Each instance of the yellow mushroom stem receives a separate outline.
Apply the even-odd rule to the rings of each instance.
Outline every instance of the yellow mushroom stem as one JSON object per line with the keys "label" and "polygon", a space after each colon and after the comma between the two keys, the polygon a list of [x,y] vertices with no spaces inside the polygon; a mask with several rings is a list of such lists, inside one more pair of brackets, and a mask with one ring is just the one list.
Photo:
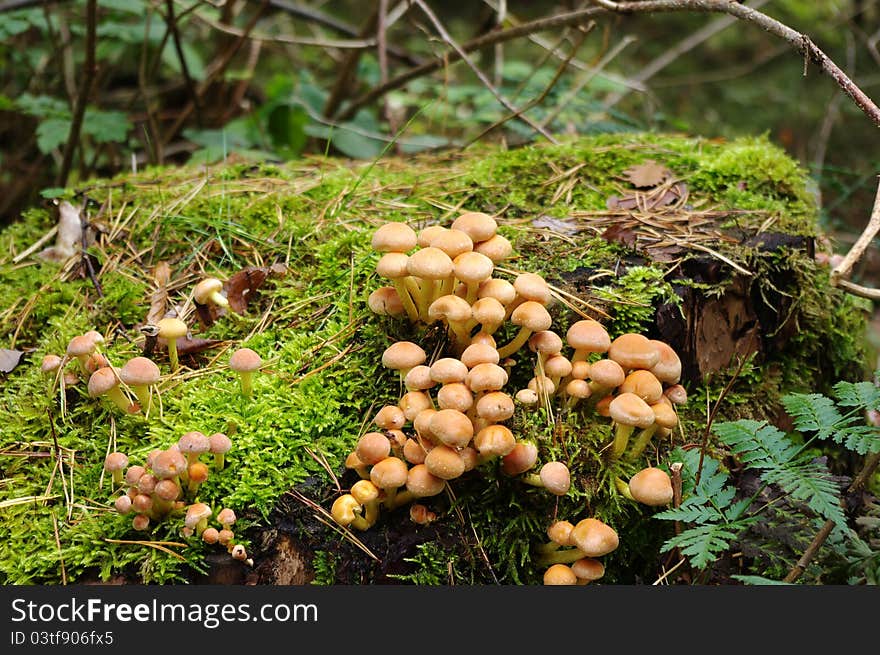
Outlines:
{"label": "yellow mushroom stem", "polygon": [[650,426],[639,431],[629,453],[627,455],[627,459],[634,460],[640,456],[651,441],[659,426],[656,422]]}
{"label": "yellow mushroom stem", "polygon": [[618,459],[626,450],[631,436],[636,426],[615,422],[615,436],[612,447],[611,456],[612,459]]}
{"label": "yellow mushroom stem", "polygon": [[415,280],[411,277],[393,279],[392,283],[411,322],[418,322],[420,318],[419,310],[413,302],[413,296],[418,297],[418,286]]}
{"label": "yellow mushroom stem", "polygon": [[623,480],[619,477],[616,476],[614,480],[615,487],[620,494],[630,500],[636,501],[635,500],[632,495],[628,484]]}
{"label": "yellow mushroom stem", "polygon": [[533,331],[525,327],[521,327],[519,331],[512,341],[498,349],[499,358],[503,359],[518,351],[528,340]]}
{"label": "yellow mushroom stem", "polygon": [[538,558],[537,565],[541,567],[545,567],[555,564],[570,564],[588,555],[579,548],[573,548],[560,548],[548,553],[543,554]]}

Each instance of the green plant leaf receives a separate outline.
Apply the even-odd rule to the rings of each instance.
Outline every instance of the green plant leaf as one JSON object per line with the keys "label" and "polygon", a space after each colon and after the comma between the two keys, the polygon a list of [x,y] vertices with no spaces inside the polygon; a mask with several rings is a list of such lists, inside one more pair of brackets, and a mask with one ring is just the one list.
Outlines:
{"label": "green plant leaf", "polygon": [[70,129],[71,120],[67,119],[53,118],[49,118],[40,122],[36,129],[37,141],[38,147],[42,153],[47,154],[66,142]]}
{"label": "green plant leaf", "polygon": [[307,111],[301,106],[286,104],[281,104],[272,109],[267,118],[267,126],[274,147],[282,156],[290,158],[299,154],[307,142],[308,136],[305,129],[310,121]]}
{"label": "green plant leaf", "polygon": [[87,108],[84,118],[82,132],[88,135],[97,143],[119,142],[125,142],[131,125],[126,114],[118,111],[104,111],[91,108]]}

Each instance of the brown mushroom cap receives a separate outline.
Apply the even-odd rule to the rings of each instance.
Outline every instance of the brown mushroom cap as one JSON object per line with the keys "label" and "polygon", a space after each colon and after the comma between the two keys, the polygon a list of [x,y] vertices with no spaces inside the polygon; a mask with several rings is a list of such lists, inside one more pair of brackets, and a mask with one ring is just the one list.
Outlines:
{"label": "brown mushroom cap", "polygon": [[435,236],[428,246],[438,248],[446,253],[453,261],[457,257],[473,250],[474,244],[472,240],[468,234],[460,230],[454,229],[446,229]]}
{"label": "brown mushroom cap", "polygon": [[432,321],[443,320],[450,322],[463,323],[472,319],[472,309],[470,304],[464,299],[452,294],[448,294],[438,298],[431,303],[428,309],[428,316]]}
{"label": "brown mushroom cap", "polygon": [[187,470],[188,462],[182,453],[176,449],[170,448],[160,452],[152,459],[151,467],[155,475],[159,478],[174,478]]}
{"label": "brown mushroom cap", "polygon": [[479,299],[492,297],[497,300],[503,305],[507,305],[514,301],[516,297],[516,290],[513,284],[506,280],[498,278],[490,278],[479,284],[477,295]]}
{"label": "brown mushroom cap", "polygon": [[188,479],[190,484],[198,485],[206,481],[209,476],[209,469],[204,463],[197,461],[189,465],[188,470]]}
{"label": "brown mushroom cap", "polygon": [[230,369],[237,372],[250,372],[258,370],[262,365],[262,359],[258,353],[251,349],[246,347],[237,349],[231,356],[229,362]]}
{"label": "brown mushroom cap", "polygon": [[209,449],[212,454],[225,454],[232,448],[232,440],[226,435],[222,433],[215,433],[209,436]]}
{"label": "brown mushroom cap", "polygon": [[478,417],[486,419],[493,422],[502,422],[512,417],[515,410],[515,406],[513,400],[507,393],[500,391],[492,391],[484,395],[477,401],[476,408],[476,413]]}
{"label": "brown mushroom cap", "polygon": [[417,246],[418,241],[418,237],[415,231],[403,222],[388,222],[376,229],[372,236],[371,245],[374,250],[381,252],[398,252],[402,253],[410,251]]}
{"label": "brown mushroom cap", "polygon": [[430,225],[420,230],[417,236],[417,245],[422,248],[430,246],[432,241],[438,236],[448,230],[449,228],[439,225]]}
{"label": "brown mushroom cap", "polygon": [[530,379],[527,386],[529,390],[533,391],[538,397],[542,394],[545,394],[549,396],[554,394],[556,390],[556,385],[548,376],[544,375],[545,376],[536,376]]}
{"label": "brown mushroom cap", "polygon": [[127,455],[121,452],[111,452],[105,457],[104,469],[108,472],[120,471],[128,465],[129,459]]}
{"label": "brown mushroom cap", "polygon": [[465,365],[466,369],[472,369],[478,365],[486,363],[498,365],[500,358],[499,353],[495,347],[486,343],[472,343],[461,353],[461,362]]}
{"label": "brown mushroom cap", "polygon": [[459,215],[453,222],[451,226],[452,229],[460,230],[468,234],[474,243],[485,241],[491,238],[496,234],[497,228],[497,223],[494,218],[482,212],[466,212]]}
{"label": "brown mushroom cap", "polygon": [[543,366],[545,374],[553,379],[563,378],[569,375],[572,371],[572,362],[566,357],[559,354],[555,354],[546,359]]}
{"label": "brown mushroom cap", "polygon": [[431,376],[431,367],[423,364],[410,368],[404,378],[404,385],[408,391],[422,391],[434,387],[437,383]]}
{"label": "brown mushroom cap", "polygon": [[660,468],[649,467],[641,470],[631,477],[629,484],[629,490],[635,500],[648,506],[662,506],[667,505],[673,500],[673,489],[670,476]]}
{"label": "brown mushroom cap", "polygon": [[362,479],[353,484],[350,490],[351,495],[362,505],[375,501],[380,496],[380,488],[371,480]]}
{"label": "brown mushroom cap", "polygon": [[184,521],[185,526],[192,529],[196,527],[199,522],[210,517],[213,513],[211,507],[204,503],[199,502],[188,505]]}
{"label": "brown mushroom cap", "polygon": [[444,252],[438,248],[430,247],[419,249],[409,257],[407,264],[407,270],[409,274],[427,280],[440,280],[449,277],[453,274],[453,263],[451,258]]}
{"label": "brown mushroom cap", "polygon": [[518,390],[515,395],[515,399],[519,402],[527,406],[533,406],[537,404],[540,398],[536,390],[529,388]]}
{"label": "brown mushroom cap", "polygon": [[543,585],[575,585],[578,579],[571,567],[564,564],[553,564],[544,572],[543,581]]}
{"label": "brown mushroom cap", "polygon": [[427,453],[425,448],[416,438],[408,438],[403,447],[403,455],[406,461],[412,464],[421,464],[423,463]]}
{"label": "brown mushroom cap", "polygon": [[659,361],[651,368],[651,372],[663,383],[670,385],[675,385],[680,381],[682,369],[682,364],[679,357],[673,348],[663,341],[655,340],[650,340],[650,342],[657,350],[659,354]]}
{"label": "brown mushroom cap", "polygon": [[202,540],[206,543],[211,545],[216,544],[219,540],[219,532],[216,528],[212,527],[208,527],[203,531],[202,536]]}
{"label": "brown mushroom cap", "polygon": [[619,387],[624,381],[626,377],[626,373],[619,363],[610,359],[601,359],[589,365],[589,378],[601,387],[611,389]]}
{"label": "brown mushroom cap", "polygon": [[578,560],[570,565],[572,570],[579,580],[591,582],[599,579],[604,576],[605,568],[603,564],[598,560],[586,557]]}
{"label": "brown mushroom cap", "polygon": [[391,447],[390,442],[386,436],[379,432],[368,432],[363,435],[359,439],[354,452],[359,460],[365,464],[369,465],[373,465],[386,458],[390,455]]}
{"label": "brown mushroom cap", "polygon": [[592,391],[589,385],[585,380],[574,378],[567,383],[565,387],[565,391],[568,396],[578,399],[585,399],[591,397]]}
{"label": "brown mushroom cap", "polygon": [[510,319],[513,324],[532,332],[548,330],[552,324],[552,318],[543,305],[534,301],[525,301],[516,308],[511,314]]}
{"label": "brown mushroom cap", "polygon": [[134,386],[153,385],[158,383],[161,377],[160,369],[150,358],[139,356],[129,360],[123,365],[119,371],[119,378],[127,385]]}
{"label": "brown mushroom cap", "polygon": [[540,470],[539,475],[544,488],[552,494],[560,496],[567,494],[570,488],[570,472],[568,468],[564,463],[557,461],[551,461],[543,465]]}
{"label": "brown mushroom cap", "polygon": [[454,409],[441,409],[432,416],[430,422],[430,430],[434,436],[447,446],[458,448],[468,445],[474,434],[473,424],[466,414]]}
{"label": "brown mushroom cap", "polygon": [[473,251],[483,254],[493,261],[495,265],[507,259],[512,254],[513,250],[511,242],[506,238],[498,233],[488,239],[474,244]]}
{"label": "brown mushroom cap", "polygon": [[431,409],[426,409],[419,413],[413,421],[413,427],[420,438],[426,440],[433,442],[437,439],[430,430],[430,422],[437,410]]}
{"label": "brown mushroom cap", "polygon": [[141,476],[145,474],[146,471],[144,466],[138,465],[133,465],[126,470],[124,478],[125,482],[130,486],[136,486]]}
{"label": "brown mushroom cap", "polygon": [[425,463],[412,466],[409,470],[406,483],[407,490],[413,494],[417,498],[437,495],[443,491],[445,487],[445,480],[431,473]]}
{"label": "brown mushroom cap", "polygon": [[413,421],[417,415],[426,409],[432,408],[432,401],[430,397],[427,393],[420,391],[409,391],[400,398],[399,407],[403,413],[405,421]]}
{"label": "brown mushroom cap", "polygon": [[395,489],[406,484],[408,476],[408,466],[404,461],[396,457],[388,457],[373,466],[370,471],[370,481],[377,487],[381,489]]}
{"label": "brown mushroom cap", "polygon": [[470,389],[475,392],[500,390],[508,382],[508,375],[506,370],[496,364],[488,363],[481,363],[473,367],[468,373],[465,382]]}
{"label": "brown mushroom cap", "polygon": [[506,314],[505,306],[498,300],[492,297],[479,298],[472,304],[472,315],[474,320],[482,326],[488,332],[494,332],[504,321]]}
{"label": "brown mushroom cap", "polygon": [[608,358],[618,362],[624,370],[643,369],[651,370],[659,361],[660,355],[657,349],[645,335],[634,333],[626,333],[613,340],[608,351]]}
{"label": "brown mushroom cap", "polygon": [[571,533],[571,542],[589,557],[600,557],[613,551],[619,546],[619,538],[617,534],[610,526],[595,518],[586,518],[577,523]]}
{"label": "brown mushroom cap", "polygon": [[210,451],[210,439],[200,431],[189,431],[180,437],[177,444],[180,452],[187,456],[192,455],[197,456]]}
{"label": "brown mushroom cap", "polygon": [[437,404],[440,409],[449,411],[456,410],[459,412],[468,412],[473,405],[474,400],[473,393],[466,384],[459,382],[454,383],[444,384],[437,393]]}
{"label": "brown mushroom cap", "polygon": [[534,352],[546,354],[553,354],[560,353],[563,347],[563,342],[561,338],[558,334],[549,329],[535,332],[529,337],[528,344],[530,349]]}
{"label": "brown mushroom cap", "polygon": [[421,347],[414,343],[407,341],[401,341],[393,344],[384,351],[382,357],[382,363],[384,367],[395,370],[408,372],[413,367],[424,363],[427,357],[426,353]]}
{"label": "brown mushroom cap", "polygon": [[[550,304],[552,297],[551,291],[545,279],[539,275],[532,273],[521,273],[516,278],[513,284],[518,296],[526,301],[538,302],[542,307]],[[548,329],[549,327],[540,329]]]}
{"label": "brown mushroom cap", "polygon": [[132,499],[127,495],[123,495],[116,498],[114,502],[114,506],[117,512],[122,515],[128,514],[131,510],[132,506]]}
{"label": "brown mushroom cap", "polygon": [[591,364],[585,361],[572,361],[572,370],[570,376],[575,379],[584,380],[588,379],[590,375]]}
{"label": "brown mushroom cap", "polygon": [[619,392],[624,393],[633,393],[650,405],[658,402],[663,396],[663,388],[661,382],[656,378],[652,372],[644,369],[636,369],[626,376],[623,383],[619,386]]}
{"label": "brown mushroom cap", "polygon": [[348,526],[356,519],[360,511],[361,505],[352,494],[344,494],[335,499],[331,507],[331,514],[334,520],[339,524],[343,526]]}
{"label": "brown mushroom cap", "polygon": [[394,287],[388,286],[383,286],[376,289],[369,295],[367,303],[370,310],[379,315],[399,316],[405,314],[405,309],[398,293]]}
{"label": "brown mushroom cap", "polygon": [[610,416],[616,423],[643,428],[649,427],[654,424],[655,418],[654,413],[650,406],[642,399],[632,393],[621,393],[614,398],[610,403],[609,408]]}
{"label": "brown mushroom cap", "polygon": [[67,356],[80,358],[89,355],[95,351],[95,344],[94,340],[84,335],[80,335],[74,337],[70,340],[66,349]]}
{"label": "brown mushroom cap", "polygon": [[391,405],[386,405],[381,408],[374,417],[373,422],[376,426],[384,430],[400,429],[406,424],[407,418],[404,412],[399,406]]}
{"label": "brown mushroom cap", "polygon": [[88,392],[90,396],[94,398],[106,393],[119,386],[119,381],[113,369],[109,367],[97,369],[89,378],[88,385]]}
{"label": "brown mushroom cap", "polygon": [[664,391],[664,395],[674,404],[679,405],[687,403],[687,393],[684,387],[680,384],[676,384],[669,387]]}
{"label": "brown mushroom cap", "polygon": [[571,539],[571,534],[574,528],[573,524],[566,520],[557,520],[548,527],[547,532],[548,538],[557,545],[564,547],[573,546]]}
{"label": "brown mushroom cap", "polygon": [[165,478],[157,481],[155,485],[153,493],[161,499],[170,502],[177,500],[181,494],[181,489],[173,480]]}
{"label": "brown mushroom cap", "polygon": [[528,442],[517,442],[509,453],[502,457],[501,469],[504,474],[510,476],[515,476],[530,470],[534,467],[537,461],[538,453],[537,447],[534,443]]}
{"label": "brown mushroom cap", "polygon": [[665,396],[661,396],[662,400],[650,406],[655,415],[655,421],[659,427],[669,429],[675,427],[678,423],[678,417],[673,407],[671,401],[666,400]]}
{"label": "brown mushroom cap", "polygon": [[604,327],[597,321],[590,319],[584,319],[576,322],[571,325],[567,331],[566,336],[566,341],[570,347],[583,353],[604,353],[609,350],[611,343],[610,336]]}
{"label": "brown mushroom cap", "polygon": [[516,441],[512,432],[506,426],[499,424],[494,425],[490,425],[481,429],[474,438],[474,446],[481,456],[486,457],[503,457],[511,453],[516,445]]}
{"label": "brown mushroom cap", "polygon": [[459,477],[465,472],[465,464],[461,456],[455,449],[445,445],[438,445],[430,450],[427,454],[423,466],[433,475],[444,480],[451,480]]}
{"label": "brown mushroom cap", "polygon": [[375,270],[380,277],[387,279],[394,280],[405,277],[409,275],[408,268],[409,256],[403,253],[394,252],[385,253],[378,261]]}
{"label": "brown mushroom cap", "polygon": [[[477,252],[464,252],[453,259],[454,271],[456,278],[468,284],[476,285],[481,282],[490,278],[494,269],[494,262],[487,256]],[[478,289],[475,286],[475,294]]]}
{"label": "brown mushroom cap", "polygon": [[60,356],[52,354],[48,354],[43,357],[41,364],[41,371],[44,373],[49,373],[57,371],[63,361]]}
{"label": "brown mushroom cap", "polygon": [[436,360],[430,367],[430,374],[432,379],[441,384],[447,384],[459,382],[464,382],[467,376],[468,368],[463,362],[457,359],[449,357],[445,357]]}

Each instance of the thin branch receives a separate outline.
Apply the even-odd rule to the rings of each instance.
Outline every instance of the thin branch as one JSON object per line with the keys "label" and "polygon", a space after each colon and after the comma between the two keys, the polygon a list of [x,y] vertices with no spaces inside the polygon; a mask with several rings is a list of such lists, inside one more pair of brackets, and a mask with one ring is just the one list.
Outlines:
{"label": "thin branch", "polygon": [[511,112],[520,120],[554,144],[559,142],[545,129],[523,114],[521,110],[512,105],[509,100],[502,95],[485,75],[470,59],[464,51],[451,36],[431,9],[421,0],[412,0],[428,18],[440,36],[465,62],[481,82],[506,109]]}
{"label": "thin branch", "polygon": [[[339,66],[335,82],[331,88],[323,110],[324,116],[331,119],[350,91],[355,80],[355,73],[363,51],[362,49],[354,49],[345,53]],[[364,39],[376,31],[380,10],[378,3],[364,21],[357,35],[359,39]]]}
{"label": "thin branch", "polygon": [[841,262],[831,271],[830,280],[832,286],[849,287],[859,287],[847,282],[844,278],[848,278],[854,265],[862,256],[880,230],[880,182],[878,182],[878,188],[870,218],[867,226]]}
{"label": "thin branch", "polygon": [[92,89],[96,73],[96,60],[95,56],[96,48],[97,0],[88,0],[86,11],[87,28],[85,58],[83,69],[83,77],[80,89],[77,95],[70,129],[64,152],[61,166],[55,182],[56,187],[62,187],[66,185],[73,161],[73,157],[79,143],[81,130],[87,105]]}
{"label": "thin branch", "polygon": [[200,99],[196,91],[183,50],[174,9],[174,0],[166,0],[166,7],[167,13],[166,17],[167,25],[172,37],[177,57],[181,67],[181,71],[184,77],[186,89],[194,105],[197,123],[202,127],[202,116]]}

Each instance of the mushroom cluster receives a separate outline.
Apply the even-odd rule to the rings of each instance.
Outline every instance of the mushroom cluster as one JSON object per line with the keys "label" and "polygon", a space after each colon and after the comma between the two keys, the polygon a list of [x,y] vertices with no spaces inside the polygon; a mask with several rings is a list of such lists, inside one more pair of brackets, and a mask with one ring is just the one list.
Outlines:
{"label": "mushroom cluster", "polygon": [[210,467],[200,460],[201,455],[212,456],[215,471],[222,470],[225,465],[225,456],[232,446],[231,440],[223,433],[215,433],[209,437],[198,431],[190,431],[181,436],[177,443],[165,450],[155,449],[149,453],[144,464],[128,466],[128,458],[122,453],[114,452],[109,454],[105,460],[104,469],[112,475],[114,487],[126,486],[124,493],[115,499],[114,505],[119,514],[135,513],[131,523],[135,530],[147,530],[151,521],[159,521],[173,512],[184,507],[188,499],[197,500],[199,488],[209,477]]}
{"label": "mushroom cluster", "polygon": [[597,559],[614,551],[619,546],[619,537],[615,530],[597,518],[585,518],[574,524],[565,520],[554,521],[547,530],[548,541],[539,546],[539,565],[546,567],[543,578],[544,585],[584,585],[601,578],[605,571],[604,565]]}

